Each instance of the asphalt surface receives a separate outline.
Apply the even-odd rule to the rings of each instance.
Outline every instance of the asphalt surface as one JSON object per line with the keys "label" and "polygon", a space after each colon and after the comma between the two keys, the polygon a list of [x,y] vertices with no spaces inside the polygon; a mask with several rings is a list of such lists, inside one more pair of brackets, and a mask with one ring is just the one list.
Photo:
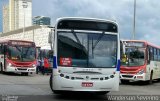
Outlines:
{"label": "asphalt surface", "polygon": [[56,95],[51,92],[49,85],[49,75],[33,74],[28,76],[24,76],[17,74],[0,74],[0,101],[72,101],[87,101],[85,100],[94,101],[92,100],[98,101],[102,100],[106,101],[108,100],[117,101],[126,100],[126,99],[131,101],[140,100],[142,101],[141,97],[143,97],[145,98],[149,96],[149,98],[146,100],[150,101],[150,97],[151,99],[153,101],[160,101],[160,80],[156,80],[150,85],[146,83],[148,82],[132,82],[125,84],[120,84],[120,88],[118,92],[111,92],[106,95],[104,95],[102,96],[89,93],[73,93],[61,95]]}

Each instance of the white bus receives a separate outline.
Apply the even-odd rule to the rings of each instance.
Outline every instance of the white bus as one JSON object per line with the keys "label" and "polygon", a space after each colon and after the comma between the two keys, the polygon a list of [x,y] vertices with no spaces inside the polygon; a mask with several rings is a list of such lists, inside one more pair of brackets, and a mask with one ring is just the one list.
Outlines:
{"label": "white bus", "polygon": [[94,92],[98,94],[105,94],[109,92],[110,91],[118,91],[119,89],[119,82],[120,60],[120,43],[119,39],[118,26],[116,22],[112,21],[99,19],[89,18],[80,18],[72,17],[74,18],[68,17],[70,18],[59,18],[56,22],[54,32],[50,35],[49,39],[49,43],[52,43],[51,46],[53,49],[54,54],[53,59],[53,72],[50,78],[50,86],[53,92],[56,93],[60,93],[66,91],[75,91],[90,92]]}

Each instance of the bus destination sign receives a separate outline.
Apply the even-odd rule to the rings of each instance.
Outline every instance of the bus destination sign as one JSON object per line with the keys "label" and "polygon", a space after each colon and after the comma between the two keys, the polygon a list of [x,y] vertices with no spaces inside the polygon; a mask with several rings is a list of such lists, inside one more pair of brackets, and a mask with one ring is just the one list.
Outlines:
{"label": "bus destination sign", "polygon": [[143,42],[126,42],[126,44],[124,45],[131,47],[131,46],[134,47],[144,47],[145,46]]}
{"label": "bus destination sign", "polygon": [[17,41],[13,41],[12,40],[11,45],[17,45],[28,46],[32,46],[33,44],[29,42],[23,42]]}

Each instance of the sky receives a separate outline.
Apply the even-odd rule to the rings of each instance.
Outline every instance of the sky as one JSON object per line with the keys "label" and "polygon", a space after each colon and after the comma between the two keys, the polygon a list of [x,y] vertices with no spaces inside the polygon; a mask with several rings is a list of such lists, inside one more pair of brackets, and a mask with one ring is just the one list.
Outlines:
{"label": "sky", "polygon": [[[72,17],[70,16],[77,17],[86,17],[99,18],[104,19],[115,20],[119,25],[120,38],[123,39],[132,39],[133,28],[133,24],[134,0],[32,0],[32,7],[33,5],[32,11],[32,15],[35,16],[47,16],[51,17],[52,25],[53,27],[57,18],[62,17]],[[137,0],[136,13],[136,28],[135,39],[148,41],[157,45],[160,45],[160,15],[160,4],[159,0]],[[5,2],[9,0],[0,0],[0,15],[1,17],[1,5],[6,3]],[[2,30],[2,18],[0,17],[0,33]]]}
{"label": "sky", "polygon": [[0,0],[0,32],[2,32],[3,28],[2,23],[3,25],[2,20],[2,8],[4,4],[5,6],[8,2],[8,0]]}

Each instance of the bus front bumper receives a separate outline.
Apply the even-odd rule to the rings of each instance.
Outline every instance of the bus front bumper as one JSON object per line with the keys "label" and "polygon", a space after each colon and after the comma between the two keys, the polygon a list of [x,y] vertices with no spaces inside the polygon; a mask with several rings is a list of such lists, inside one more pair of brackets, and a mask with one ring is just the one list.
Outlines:
{"label": "bus front bumper", "polygon": [[145,73],[141,74],[120,74],[120,79],[123,80],[137,81],[145,81],[146,80],[145,75]]}
{"label": "bus front bumper", "polygon": [[32,73],[35,72],[36,72],[36,66],[32,67],[16,67],[11,66],[7,67],[7,72],[16,72],[14,73],[26,72],[31,73],[32,71]]}
{"label": "bus front bumper", "polygon": [[66,79],[68,78],[57,76],[53,76],[53,80],[52,78],[53,84],[53,90],[60,91],[83,91],[87,92],[85,91],[93,92],[108,91],[118,91],[119,89],[119,74],[117,74],[113,77],[115,78],[110,78],[107,80],[74,80],[76,79],[72,80],[71,78]]}

